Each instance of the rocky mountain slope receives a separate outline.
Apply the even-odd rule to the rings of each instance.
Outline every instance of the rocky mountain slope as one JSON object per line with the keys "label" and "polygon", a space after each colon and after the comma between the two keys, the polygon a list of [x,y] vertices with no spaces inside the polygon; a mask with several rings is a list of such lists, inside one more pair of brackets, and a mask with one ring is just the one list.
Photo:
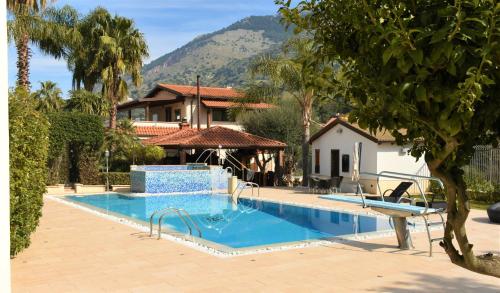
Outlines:
{"label": "rocky mountain slope", "polygon": [[200,73],[203,86],[230,86],[237,87],[242,85],[246,77],[246,69],[252,58],[260,54],[279,52],[281,45],[293,34],[291,29],[286,30],[280,21],[278,16],[252,16],[243,19],[227,27],[212,33],[200,36],[183,46],[171,52],[166,54],[144,66],[143,71],[143,83],[141,87],[132,91],[132,97],[141,96],[154,87],[156,83],[160,82],[180,84],[195,84],[196,75]]}

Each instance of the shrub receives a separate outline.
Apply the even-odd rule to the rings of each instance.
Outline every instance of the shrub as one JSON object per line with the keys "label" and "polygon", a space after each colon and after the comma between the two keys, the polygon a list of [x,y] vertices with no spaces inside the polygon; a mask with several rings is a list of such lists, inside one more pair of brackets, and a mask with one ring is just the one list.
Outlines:
{"label": "shrub", "polygon": [[[109,182],[110,186],[117,185],[130,185],[130,173],[128,172],[109,172]],[[106,180],[106,173],[101,173],[101,176],[102,184],[105,184]]]}
{"label": "shrub", "polygon": [[30,234],[37,228],[43,204],[43,196],[45,192],[46,168],[48,149],[48,132],[49,124],[45,116],[35,110],[33,101],[25,90],[19,89],[9,93],[9,126],[10,168],[10,255],[14,256],[23,249],[30,245]]}
{"label": "shrub", "polygon": [[[78,174],[82,171],[88,175],[97,176],[98,172],[98,164],[89,162],[88,156],[93,158],[90,160],[97,160],[94,156],[96,155],[104,140],[104,129],[101,118],[97,116],[88,114],[72,112],[57,112],[48,115],[50,123],[48,169],[49,177],[46,183],[51,184],[80,181],[84,178]],[[90,170],[91,165],[96,170]],[[86,166],[80,166],[82,162]],[[82,159],[86,162],[81,161]]]}
{"label": "shrub", "polygon": [[79,178],[78,182],[83,184],[88,185],[102,184],[101,175],[99,171],[99,160],[95,154],[90,150],[84,150],[81,155],[78,161],[79,162],[78,167]]}
{"label": "shrub", "polygon": [[154,164],[159,162],[164,158],[165,154],[165,152],[163,148],[159,146],[149,145],[147,145],[142,147],[141,152],[141,156],[139,160],[137,161],[141,161],[142,158],[142,164]]}

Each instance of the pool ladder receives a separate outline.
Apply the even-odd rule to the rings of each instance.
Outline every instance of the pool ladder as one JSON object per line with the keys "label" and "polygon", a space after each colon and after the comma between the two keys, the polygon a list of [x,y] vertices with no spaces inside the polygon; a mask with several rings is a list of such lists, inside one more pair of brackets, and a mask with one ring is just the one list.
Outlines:
{"label": "pool ladder", "polygon": [[188,212],[181,208],[168,207],[168,208],[158,210],[152,213],[149,220],[150,224],[150,232],[149,236],[152,237],[153,231],[153,217],[159,213],[158,226],[158,236],[157,240],[161,238],[161,227],[162,221],[165,216],[169,214],[176,214],[183,223],[185,224],[189,231],[189,235],[192,235],[192,225],[196,229],[200,238],[202,237],[202,233],[198,225],[194,221],[191,217]]}
{"label": "pool ladder", "polygon": [[[231,195],[231,199],[232,198],[237,202],[241,194],[246,187],[251,187],[251,192],[253,198],[254,195],[254,187],[257,187],[257,196],[260,197],[260,187],[257,183],[244,181],[239,181],[236,188]],[[233,198],[237,191],[238,191],[236,198]]]}

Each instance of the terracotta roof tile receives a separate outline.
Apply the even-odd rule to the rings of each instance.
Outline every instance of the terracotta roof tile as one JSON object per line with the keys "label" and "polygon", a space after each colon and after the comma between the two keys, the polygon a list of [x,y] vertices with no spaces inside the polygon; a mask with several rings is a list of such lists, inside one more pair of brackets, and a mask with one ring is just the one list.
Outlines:
{"label": "terracotta roof tile", "polygon": [[172,134],[179,131],[179,128],[168,127],[148,126],[135,126],[135,131],[138,136],[158,136],[163,135]]}
{"label": "terracotta roof tile", "polygon": [[160,145],[174,143],[180,141],[181,141],[194,135],[198,133],[197,129],[190,128],[186,128],[184,129],[176,129],[176,132],[151,138],[143,141],[143,143],[147,144]]}
{"label": "terracotta roof tile", "polygon": [[286,144],[278,141],[223,127],[217,126],[201,130],[191,129],[183,129],[176,133],[157,137],[145,140],[144,144],[151,144],[169,147],[189,149],[192,148],[218,148],[220,144],[221,148],[244,149],[257,149],[282,148],[286,147]]}
{"label": "terracotta roof tile", "polygon": [[[242,94],[233,88],[204,87],[200,87],[200,96],[205,97],[233,98],[239,98],[243,96]],[[197,94],[197,90],[196,86],[186,85],[178,85],[159,83],[158,86],[162,88],[176,92],[181,95],[186,96],[192,96]]]}
{"label": "terracotta roof tile", "polygon": [[241,107],[255,109],[265,109],[274,108],[275,106],[271,104],[263,103],[238,103],[226,101],[212,100],[204,100],[200,102],[208,108],[224,108]]}

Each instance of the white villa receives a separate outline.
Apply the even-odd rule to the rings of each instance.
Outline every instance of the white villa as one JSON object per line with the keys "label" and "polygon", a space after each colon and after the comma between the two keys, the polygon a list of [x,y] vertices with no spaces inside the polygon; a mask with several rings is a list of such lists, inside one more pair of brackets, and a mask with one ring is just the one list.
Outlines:
{"label": "white villa", "polygon": [[[429,172],[423,159],[417,160],[407,153],[409,148],[396,145],[394,137],[388,132],[379,132],[371,135],[368,130],[361,129],[358,125],[350,123],[337,116],[328,121],[322,129],[310,138],[312,149],[312,174],[335,177],[343,176],[341,188],[342,192],[352,192],[355,187],[351,179],[353,146],[355,142],[362,142],[361,167],[361,172],[378,173],[382,171],[390,171],[428,176]],[[377,194],[376,178],[361,175],[362,191]],[[388,179],[380,180],[382,192],[389,188],[394,188],[400,181]],[[412,193],[417,193],[418,189],[414,184],[408,191]],[[427,188],[427,182],[422,182],[422,188]]]}
{"label": "white villa", "polygon": [[264,103],[241,103],[244,97],[242,93],[232,88],[205,87],[193,85],[179,85],[159,83],[147,94],[144,97],[118,105],[118,114],[119,118],[127,118],[133,120],[136,127],[165,128],[178,128],[180,122],[184,121],[188,123],[190,128],[209,128],[213,126],[220,126],[237,130],[242,130],[241,125],[237,124],[227,112],[230,108],[243,106],[248,109],[266,109],[274,106]]}

